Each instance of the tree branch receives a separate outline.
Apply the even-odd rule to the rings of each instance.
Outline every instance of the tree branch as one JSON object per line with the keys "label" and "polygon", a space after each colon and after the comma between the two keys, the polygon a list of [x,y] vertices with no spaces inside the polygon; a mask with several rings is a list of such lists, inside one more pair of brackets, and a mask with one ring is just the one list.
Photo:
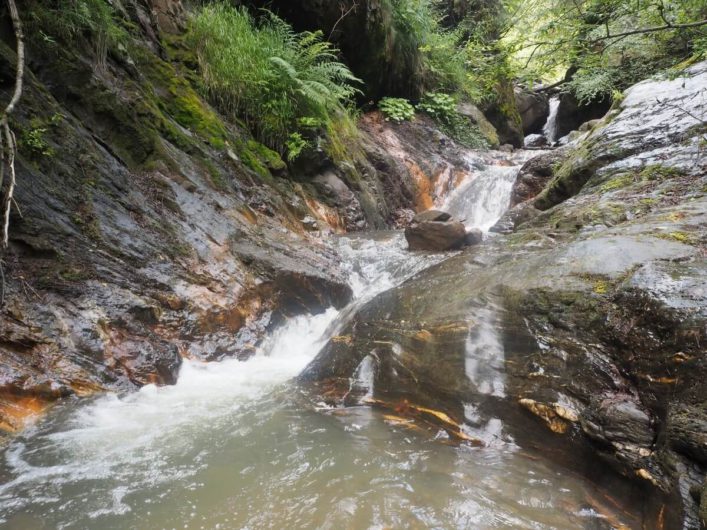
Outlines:
{"label": "tree branch", "polygon": [[331,30],[329,36],[327,40],[331,42],[335,31],[340,22],[342,22],[350,13],[355,11],[358,6],[357,0],[354,0],[351,7],[347,10],[345,10],[344,4],[340,4],[341,14],[340,18],[336,21]]}
{"label": "tree branch", "polygon": [[23,28],[15,0],[7,0],[11,19],[17,43],[16,48],[17,60],[15,85],[12,97],[4,111],[0,120],[0,136],[2,136],[1,149],[2,158],[0,162],[3,167],[0,173],[0,189],[2,188],[5,165],[7,165],[9,178],[2,202],[2,231],[0,235],[0,248],[6,249],[9,241],[9,220],[16,180],[15,169],[16,139],[9,125],[9,117],[15,108],[22,94],[25,59],[25,52]]}
{"label": "tree branch", "polygon": [[615,34],[611,35],[609,34],[603,37],[598,38],[588,41],[593,44],[612,39],[634,35],[658,32],[668,30],[693,28],[707,25],[707,20],[703,20],[697,22],[681,24],[673,24],[655,27],[638,29]]}

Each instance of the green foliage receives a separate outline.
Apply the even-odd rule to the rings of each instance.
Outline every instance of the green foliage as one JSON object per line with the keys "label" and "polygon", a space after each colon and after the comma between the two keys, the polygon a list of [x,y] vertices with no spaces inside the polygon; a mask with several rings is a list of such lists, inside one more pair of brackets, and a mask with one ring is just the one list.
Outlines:
{"label": "green foliage", "polygon": [[431,93],[426,93],[417,106],[417,109],[429,115],[440,122],[450,122],[453,116],[457,114],[455,99],[448,94],[433,92]]}
{"label": "green foliage", "polygon": [[489,140],[484,136],[479,127],[468,118],[455,112],[447,121],[440,124],[441,130],[451,138],[460,144],[470,148],[480,149],[489,147]]}
{"label": "green foliage", "polygon": [[565,89],[575,94],[581,102],[609,96],[613,93],[689,58],[703,57],[707,48],[707,26],[681,27],[678,26],[707,20],[707,4],[701,0],[534,0],[504,0],[508,12],[507,27],[503,33],[503,43],[511,52],[516,70],[531,84],[539,80],[556,81],[571,67],[574,75]]}
{"label": "green foliage", "polygon": [[37,46],[59,49],[61,44],[71,43],[75,44],[86,39],[95,47],[98,60],[102,64],[108,52],[115,50],[126,43],[129,35],[125,20],[120,17],[111,3],[105,0],[29,0],[22,8],[22,14],[26,27],[26,34],[31,42]]}
{"label": "green foliage", "polygon": [[299,132],[294,132],[289,135],[285,143],[287,150],[287,157],[289,161],[292,161],[299,157],[302,152],[311,145]]}
{"label": "green foliage", "polygon": [[455,98],[448,94],[432,92],[434,93],[426,93],[418,105],[417,109],[431,116],[439,125],[442,131],[457,142],[465,146],[472,148],[479,148],[488,147],[488,142],[477,125],[473,123],[470,119],[458,113]]}
{"label": "green foliage", "polygon": [[46,139],[53,131],[63,119],[62,114],[56,113],[47,119],[43,119],[36,117],[30,121],[29,128],[20,132],[18,144],[21,151],[28,156],[35,159],[42,157],[51,157],[55,155],[55,150],[51,147]]}
{"label": "green foliage", "polygon": [[244,8],[234,8],[225,3],[220,2],[204,6],[191,21],[190,40],[196,48],[206,93],[221,110],[243,118],[261,142],[281,152],[292,148],[289,158],[298,155],[305,147],[296,134],[320,124],[326,129],[337,113],[347,113],[345,105],[358,91],[354,86],[359,82],[345,65],[337,60],[337,50],[324,40],[320,32],[295,33],[289,25],[271,13],[260,20],[255,20]]}
{"label": "green foliage", "polygon": [[415,115],[415,109],[411,103],[406,99],[400,98],[384,97],[378,104],[379,108],[384,115],[387,121],[393,121],[397,123],[412,120]]}
{"label": "green foliage", "polygon": [[[445,17],[438,9],[439,2],[432,0],[390,0],[393,9],[394,21],[398,38],[404,41],[402,47],[410,62],[413,55],[419,56],[420,82],[424,90],[452,93],[474,102],[492,99],[493,89],[498,80],[496,65],[505,61],[498,59],[498,50],[492,48],[489,28],[487,23],[492,17],[487,18],[480,17],[473,21],[454,28],[444,28]],[[480,6],[468,7],[469,12],[480,10]]]}

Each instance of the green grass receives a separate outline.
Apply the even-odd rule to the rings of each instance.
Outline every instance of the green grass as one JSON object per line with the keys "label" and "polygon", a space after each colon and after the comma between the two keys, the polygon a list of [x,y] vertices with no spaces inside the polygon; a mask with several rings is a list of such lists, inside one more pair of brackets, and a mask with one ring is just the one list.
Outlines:
{"label": "green grass", "polygon": [[289,25],[271,13],[256,21],[245,9],[231,7],[227,4],[219,2],[202,7],[191,22],[189,39],[196,49],[205,92],[220,110],[243,119],[261,142],[283,154],[287,151],[288,140],[291,146],[293,135],[318,126],[324,132],[330,132],[329,127],[339,114],[347,112],[346,105],[357,92],[358,80],[345,65],[337,60],[337,50],[324,40],[320,32],[295,33]]}

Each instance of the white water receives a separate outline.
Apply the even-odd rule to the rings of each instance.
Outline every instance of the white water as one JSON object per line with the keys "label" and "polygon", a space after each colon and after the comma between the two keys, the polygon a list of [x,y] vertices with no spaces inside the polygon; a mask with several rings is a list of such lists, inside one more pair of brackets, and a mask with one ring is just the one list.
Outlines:
{"label": "white water", "polygon": [[[315,411],[288,381],[298,374],[360,304],[444,258],[444,254],[408,253],[402,234],[390,232],[338,238],[335,243],[344,260],[356,301],[341,312],[330,309],[319,315],[292,318],[274,332],[249,362],[230,360],[208,364],[185,360],[177,384],[169,387],[148,386],[129,396],[108,395],[92,401],[61,406],[48,418],[13,441],[5,452],[0,471],[0,524],[15,529],[68,528],[409,528],[581,528],[599,516],[584,504],[588,487],[582,481],[535,458],[524,458],[498,418],[487,418],[470,406],[469,417],[483,429],[471,435],[495,439],[495,449],[454,448],[392,428],[368,407],[354,407],[338,413],[325,407]],[[505,210],[518,160],[510,167],[490,162],[449,198],[450,207],[471,226],[488,229]],[[504,395],[503,346],[497,327],[498,314],[490,310],[468,337],[466,374],[482,393],[497,397]],[[373,396],[376,359],[367,355],[350,383],[358,394]]]}
{"label": "white water", "polygon": [[555,96],[549,100],[549,113],[548,118],[543,128],[543,133],[547,140],[548,145],[553,145],[558,139],[558,129],[557,120],[560,102],[559,97]]}
{"label": "white water", "polygon": [[535,156],[527,151],[518,151],[509,157],[480,159],[473,155],[469,155],[467,160],[472,176],[454,190],[450,194],[442,204],[441,209],[464,221],[467,228],[477,228],[485,232],[493,226],[508,208],[512,189],[521,165],[530,157]]}

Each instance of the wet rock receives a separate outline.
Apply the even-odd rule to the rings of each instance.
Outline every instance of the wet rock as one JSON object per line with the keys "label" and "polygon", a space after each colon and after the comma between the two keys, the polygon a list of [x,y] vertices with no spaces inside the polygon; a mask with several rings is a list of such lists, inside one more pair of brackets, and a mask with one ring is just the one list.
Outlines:
{"label": "wet rock", "polygon": [[330,170],[314,177],[312,181],[319,194],[324,198],[327,203],[337,209],[342,215],[345,221],[346,228],[349,230],[355,230],[365,227],[365,215],[358,199],[346,183],[333,171]]}
{"label": "wet rock", "polygon": [[393,213],[392,222],[392,227],[400,229],[404,228],[410,224],[415,216],[416,215],[414,211],[410,209],[400,209]]}
{"label": "wet rock", "polygon": [[523,129],[525,135],[540,133],[549,115],[549,101],[547,97],[541,93],[530,91],[520,87],[516,87],[514,91],[516,104],[521,117]]}
{"label": "wet rock", "polygon": [[412,220],[413,223],[418,223],[430,221],[437,221],[442,222],[449,221],[452,217],[449,213],[438,210],[432,209],[424,212],[419,213],[414,216]]}
{"label": "wet rock", "polygon": [[707,407],[703,404],[692,406],[684,404],[679,404],[671,408],[669,415],[669,423],[667,431],[671,446],[677,451],[687,455],[692,459],[707,466]]}
{"label": "wet rock", "polygon": [[668,97],[701,113],[705,102],[694,95],[704,84],[705,65],[698,65],[680,82],[646,82],[629,89],[622,111],[596,128],[570,153],[566,163],[539,160],[536,178],[551,179],[549,186],[565,186],[562,167],[580,168],[583,178],[562,190],[566,193],[546,210],[537,209],[531,199],[539,184],[520,194],[527,201],[508,212],[502,235],[450,258],[366,303],[299,377],[330,402],[339,403],[363,358],[374,352],[379,360],[372,398],[383,401],[416,403],[442,412],[471,429],[499,420],[505,430],[513,431],[514,443],[542,448],[558,442],[551,458],[576,462],[576,453],[587,451],[590,467],[600,469],[603,477],[616,472],[640,487],[650,521],[663,520],[665,529],[686,527],[698,520],[698,507],[685,485],[698,483],[704,474],[704,402],[707,391],[707,291],[705,254],[707,214],[707,162],[700,154],[701,124],[665,114],[654,98]]}
{"label": "wet rock", "polygon": [[483,232],[478,229],[471,229],[466,232],[465,236],[464,245],[467,246],[471,246],[479,244],[483,242]]}
{"label": "wet rock", "polygon": [[360,122],[367,157],[373,167],[369,172],[380,175],[376,184],[370,187],[374,191],[375,207],[382,210],[391,224],[396,223],[397,211],[411,209],[420,212],[431,209],[470,174],[471,169],[468,160],[468,150],[462,148],[452,141],[439,142],[434,140],[440,133],[435,123],[428,116],[418,116],[415,121],[396,124],[385,121],[379,111],[364,115]]}
{"label": "wet rock", "polygon": [[650,417],[633,396],[618,394],[595,399],[592,403],[583,413],[581,422],[583,431],[590,437],[603,444],[612,444],[619,449],[626,448],[639,454],[649,455],[654,436]]}
{"label": "wet rock", "polygon": [[422,221],[424,222],[415,223],[405,229],[405,237],[408,243],[410,250],[418,250],[441,251],[460,249],[465,243],[466,239],[466,230],[463,223],[459,221]]}
{"label": "wet rock", "polygon": [[[351,296],[335,255],[319,238],[304,234],[300,220],[315,213],[307,204],[315,190],[298,188],[289,180],[274,177],[269,168],[283,167],[280,157],[248,136],[247,132],[221,119],[173,64],[162,59],[153,43],[160,33],[180,29],[181,2],[160,0],[150,16],[132,3],[127,10],[136,23],[134,63],[120,62],[109,54],[107,67],[97,76],[89,50],[64,48],[61,62],[44,47],[28,45],[31,66],[26,73],[22,102],[14,115],[17,131],[29,131],[40,123],[50,156],[21,147],[17,161],[18,182],[15,197],[23,216],[12,214],[10,249],[3,256],[5,279],[4,304],[0,311],[0,424],[20,429],[25,409],[28,415],[62,397],[106,391],[132,392],[144,384],[173,384],[184,356],[207,359],[251,355],[271,324],[286,315],[343,304]],[[14,75],[14,52],[4,44],[0,46],[0,69],[8,79]],[[223,143],[230,144],[232,156],[223,154]]]}
{"label": "wet rock", "polygon": [[[647,80],[628,89],[623,100],[616,111],[612,110],[599,125],[595,125],[578,147],[572,151],[569,157],[555,172],[555,177],[535,201],[536,207],[545,210],[577,194],[592,178],[595,185],[603,185],[619,173],[639,172],[647,166],[680,167],[676,171],[698,175],[704,164],[692,165],[687,160],[695,160],[693,154],[700,124],[696,117],[705,114],[707,105],[699,96],[707,81],[707,63],[701,62],[687,69],[684,78],[673,80]],[[682,108],[689,114],[678,115],[674,112],[675,107]],[[615,189],[622,187],[617,180]],[[586,116],[580,123],[588,121]]]}
{"label": "wet rock", "polygon": [[591,120],[602,118],[609,110],[611,106],[611,98],[606,96],[581,104],[573,94],[568,92],[561,94],[557,118],[557,131],[558,137],[563,137],[571,132],[579,129],[582,124]]}
{"label": "wet rock", "polygon": [[548,142],[546,137],[542,134],[530,134],[525,137],[524,142],[524,146],[527,148],[537,148],[544,147],[548,146]]}
{"label": "wet rock", "polygon": [[570,155],[567,149],[554,149],[529,160],[522,166],[513,187],[511,198],[511,207],[528,200],[536,196],[542,191],[553,176],[556,168],[560,164]]}

